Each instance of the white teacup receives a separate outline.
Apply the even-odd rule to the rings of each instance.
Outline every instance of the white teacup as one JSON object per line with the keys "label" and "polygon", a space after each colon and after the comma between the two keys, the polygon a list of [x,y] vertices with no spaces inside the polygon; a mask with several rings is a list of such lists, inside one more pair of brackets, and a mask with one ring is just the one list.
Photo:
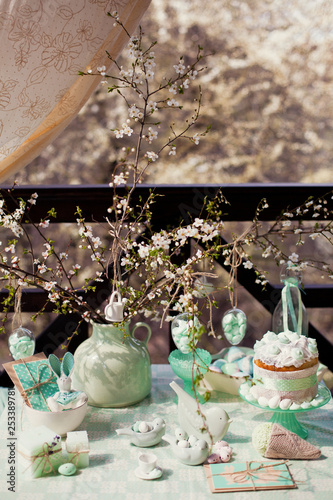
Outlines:
{"label": "white teacup", "polygon": [[157,458],[153,453],[144,453],[140,454],[138,459],[140,472],[144,474],[148,474],[151,472],[156,468]]}
{"label": "white teacup", "polygon": [[[123,321],[124,318],[123,313],[124,306],[122,302],[121,295],[118,291],[114,291],[116,292],[113,292],[110,298],[109,304],[106,306],[104,311],[105,313],[106,320],[113,322],[118,322]],[[117,301],[115,301],[115,297],[117,297]]]}

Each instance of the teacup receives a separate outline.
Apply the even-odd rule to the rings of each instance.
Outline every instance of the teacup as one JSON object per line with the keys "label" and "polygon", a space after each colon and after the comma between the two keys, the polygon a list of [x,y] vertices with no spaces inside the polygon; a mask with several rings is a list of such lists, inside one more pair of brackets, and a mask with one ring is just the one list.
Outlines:
{"label": "teacup", "polygon": [[157,458],[153,453],[144,453],[140,454],[138,459],[140,472],[144,474],[148,474],[150,473],[156,468]]}

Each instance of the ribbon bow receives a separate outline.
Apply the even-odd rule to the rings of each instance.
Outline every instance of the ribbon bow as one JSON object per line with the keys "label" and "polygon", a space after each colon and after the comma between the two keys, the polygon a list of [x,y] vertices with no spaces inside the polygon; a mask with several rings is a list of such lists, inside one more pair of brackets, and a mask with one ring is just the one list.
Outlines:
{"label": "ribbon bow", "polygon": [[[44,442],[42,446],[42,450],[38,453],[36,455],[30,456],[20,451],[19,452],[23,457],[31,462],[29,466],[24,470],[24,473],[34,464],[37,459],[42,459],[43,464],[42,475],[51,473],[56,474],[56,472],[50,460],[50,456],[54,455],[60,452],[62,452],[62,448],[55,450],[52,449],[55,443],[50,446],[48,442]],[[36,468],[37,469],[38,465]]]}

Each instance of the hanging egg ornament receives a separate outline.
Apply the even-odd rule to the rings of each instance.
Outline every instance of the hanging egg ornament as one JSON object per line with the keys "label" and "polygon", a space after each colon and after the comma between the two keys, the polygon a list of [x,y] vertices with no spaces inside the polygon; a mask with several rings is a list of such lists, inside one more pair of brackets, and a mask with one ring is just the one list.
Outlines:
{"label": "hanging egg ornament", "polygon": [[27,328],[19,327],[12,332],[9,336],[8,340],[8,344],[9,350],[14,360],[22,359],[33,355],[35,350],[35,339],[33,333],[29,330]]}
{"label": "hanging egg ornament", "polygon": [[191,352],[190,343],[195,347],[199,339],[199,333],[202,326],[200,322],[197,317],[192,315],[188,313],[183,313],[176,316],[173,320],[171,324],[171,331],[174,342],[177,348],[184,354]]}
{"label": "hanging egg ornament", "polygon": [[247,319],[245,314],[241,309],[234,308],[225,312],[222,319],[222,327],[226,338],[230,344],[235,345],[239,344],[243,339],[245,335],[247,326]]}

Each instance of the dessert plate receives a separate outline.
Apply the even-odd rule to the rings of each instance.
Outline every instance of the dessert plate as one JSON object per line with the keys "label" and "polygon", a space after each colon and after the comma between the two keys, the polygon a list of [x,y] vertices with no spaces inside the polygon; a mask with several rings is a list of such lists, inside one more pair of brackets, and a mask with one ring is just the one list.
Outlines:
{"label": "dessert plate", "polygon": [[157,479],[161,477],[163,472],[161,468],[157,466],[151,472],[147,473],[142,472],[139,467],[135,470],[135,475],[139,478],[145,480],[152,480]]}

